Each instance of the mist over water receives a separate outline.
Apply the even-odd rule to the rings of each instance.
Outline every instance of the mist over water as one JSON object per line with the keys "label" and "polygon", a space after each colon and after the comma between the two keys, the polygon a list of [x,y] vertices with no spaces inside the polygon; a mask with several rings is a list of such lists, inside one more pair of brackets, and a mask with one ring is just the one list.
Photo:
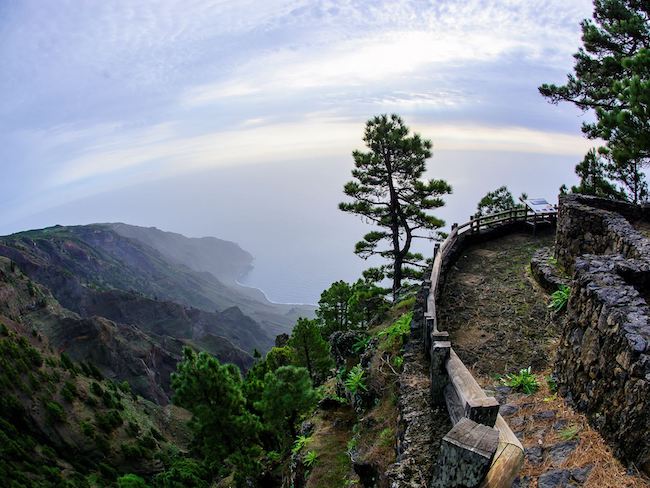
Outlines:
{"label": "mist over water", "polygon": [[[241,280],[243,284],[261,289],[271,301],[287,303],[316,303],[323,289],[336,280],[354,281],[372,264],[357,257],[353,252],[354,244],[371,228],[357,217],[338,211],[337,204],[343,199],[342,186],[350,177],[352,158],[346,154],[335,160],[310,159],[300,163],[248,165],[185,175],[166,180],[153,181],[90,197],[60,206],[3,227],[1,234],[59,224],[68,225],[98,222],[123,222],[177,232],[191,237],[212,236],[236,242],[255,257],[254,270]],[[517,153],[438,151],[428,163],[428,177],[445,178],[453,187],[454,193],[445,198],[447,205],[434,213],[450,224],[454,222],[463,223],[475,210],[478,201],[486,192],[506,184],[516,198],[523,191],[533,196],[555,200],[560,185],[576,183],[573,168],[581,157]],[[432,242],[418,243],[418,250],[426,256],[432,255]]]}

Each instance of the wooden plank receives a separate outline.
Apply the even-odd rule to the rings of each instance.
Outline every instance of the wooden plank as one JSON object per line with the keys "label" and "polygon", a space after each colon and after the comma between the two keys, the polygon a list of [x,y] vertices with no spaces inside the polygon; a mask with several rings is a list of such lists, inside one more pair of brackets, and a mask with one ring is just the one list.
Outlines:
{"label": "wooden plank", "polygon": [[463,418],[452,428],[442,440],[437,463],[431,488],[452,488],[457,487],[474,488],[478,486],[485,477],[492,463],[493,458],[498,449],[499,439],[499,433],[494,429]]}
{"label": "wooden plank", "polygon": [[456,354],[452,347],[446,367],[450,383],[455,390],[457,396],[464,410],[464,416],[479,423],[492,427],[495,423],[497,418],[499,408],[499,404],[494,397],[488,397]]}

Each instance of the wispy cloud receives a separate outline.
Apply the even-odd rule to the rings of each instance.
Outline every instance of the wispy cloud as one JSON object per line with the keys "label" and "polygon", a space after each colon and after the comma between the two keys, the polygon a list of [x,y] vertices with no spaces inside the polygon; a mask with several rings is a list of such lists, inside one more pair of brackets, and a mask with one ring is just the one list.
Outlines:
{"label": "wispy cloud", "polygon": [[[46,189],[53,199],[68,200],[82,183],[85,190],[115,187],[141,178],[162,177],[227,165],[297,160],[314,154],[324,157],[349,157],[350,150],[359,146],[364,120],[378,112],[398,111],[441,150],[481,150],[575,155],[585,149],[573,112],[558,112],[559,123],[548,124],[550,110],[536,94],[536,84],[549,78],[533,79],[531,65],[545,77],[563,75],[579,42],[579,20],[589,14],[592,0],[451,0],[431,1],[281,0],[257,1],[191,0],[46,3],[30,0],[1,7],[0,145],[5,152],[0,197],[16,202],[30,200],[33,193]],[[12,179],[21,179],[25,188],[14,185]]]}

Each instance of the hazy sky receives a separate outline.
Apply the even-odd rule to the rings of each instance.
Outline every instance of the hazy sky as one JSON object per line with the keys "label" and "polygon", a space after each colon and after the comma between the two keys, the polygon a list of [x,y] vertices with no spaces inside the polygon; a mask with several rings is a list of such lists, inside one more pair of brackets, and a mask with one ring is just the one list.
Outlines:
{"label": "hazy sky", "polygon": [[350,152],[360,146],[364,121],[378,113],[399,112],[408,124],[435,143],[430,175],[447,178],[455,191],[441,215],[449,220],[464,220],[484,193],[505,182],[515,191],[553,198],[561,182],[573,183],[572,169],[590,145],[579,133],[583,115],[569,106],[551,106],[536,93],[539,83],[563,81],[580,41],[579,21],[592,13],[590,0],[340,1],[251,1],[165,0],[161,1],[1,0],[0,5],[0,144],[2,171],[0,182],[0,234],[55,224],[121,221],[197,235],[212,235],[235,240],[256,256],[258,268],[251,279],[277,300],[314,301],[315,291],[336,277],[353,279],[364,266],[350,253],[355,240],[365,229],[361,223],[335,209],[352,164]]}

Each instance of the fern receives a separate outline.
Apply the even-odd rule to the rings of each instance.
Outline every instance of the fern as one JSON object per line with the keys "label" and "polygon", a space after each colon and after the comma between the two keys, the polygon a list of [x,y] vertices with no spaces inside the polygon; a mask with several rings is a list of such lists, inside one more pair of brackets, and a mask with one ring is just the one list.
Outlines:
{"label": "fern", "polygon": [[299,435],[294,443],[293,447],[292,448],[292,452],[293,454],[297,454],[299,452],[310,442],[311,438],[310,436]]}

